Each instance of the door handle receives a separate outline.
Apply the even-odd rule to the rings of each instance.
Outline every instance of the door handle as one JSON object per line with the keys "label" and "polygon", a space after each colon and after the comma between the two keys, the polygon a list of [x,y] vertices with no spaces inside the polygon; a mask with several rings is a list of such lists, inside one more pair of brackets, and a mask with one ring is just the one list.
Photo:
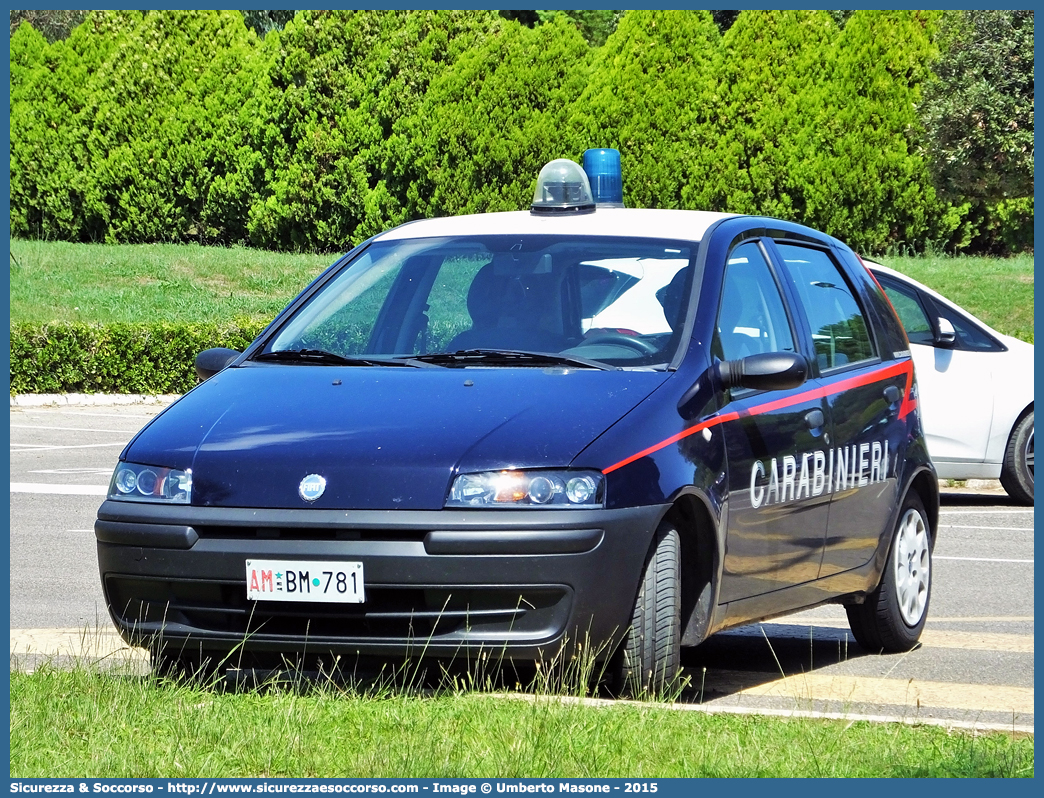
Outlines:
{"label": "door handle", "polygon": [[884,397],[889,405],[894,405],[900,401],[902,394],[898,388],[894,385],[888,385],[883,392]]}
{"label": "door handle", "polygon": [[822,427],[825,423],[825,417],[823,413],[820,409],[814,409],[805,414],[805,421],[809,429],[814,431]]}

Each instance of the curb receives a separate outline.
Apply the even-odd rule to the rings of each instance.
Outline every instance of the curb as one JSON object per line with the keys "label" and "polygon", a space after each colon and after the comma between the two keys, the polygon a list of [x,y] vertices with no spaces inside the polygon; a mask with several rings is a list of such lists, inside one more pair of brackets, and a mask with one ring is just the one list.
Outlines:
{"label": "curb", "polygon": [[10,407],[75,406],[105,406],[147,404],[169,404],[178,399],[180,395],[101,394],[27,394],[25,395],[11,395],[10,400]]}
{"label": "curb", "polygon": [[984,479],[974,478],[972,479],[962,480],[963,486],[948,486],[949,480],[943,479],[939,481],[940,492],[954,493],[971,492],[995,492],[1007,494],[999,480],[995,479]]}

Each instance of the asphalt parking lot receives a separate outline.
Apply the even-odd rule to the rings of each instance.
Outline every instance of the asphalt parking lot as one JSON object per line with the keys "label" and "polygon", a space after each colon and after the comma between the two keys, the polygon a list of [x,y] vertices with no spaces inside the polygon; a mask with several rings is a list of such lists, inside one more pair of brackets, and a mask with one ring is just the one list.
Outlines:
{"label": "asphalt parking lot", "polygon": [[[682,658],[691,684],[682,697],[688,703],[737,711],[838,713],[849,717],[878,716],[1033,731],[1033,634],[1034,509],[1013,505],[1001,491],[944,490],[930,613],[921,648],[903,655],[868,655],[852,640],[842,607],[831,606],[717,635]],[[41,657],[100,656],[120,647],[104,605],[97,569],[93,523],[119,453],[131,436],[164,406],[156,404],[12,407],[10,415],[11,455],[11,666],[32,667]]]}

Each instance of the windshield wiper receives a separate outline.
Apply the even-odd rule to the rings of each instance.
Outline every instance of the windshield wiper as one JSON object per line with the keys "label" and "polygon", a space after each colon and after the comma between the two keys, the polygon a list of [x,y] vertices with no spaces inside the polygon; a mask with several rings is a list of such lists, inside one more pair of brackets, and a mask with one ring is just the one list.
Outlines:
{"label": "windshield wiper", "polygon": [[366,366],[419,367],[421,364],[414,363],[407,359],[392,359],[344,356],[323,350],[302,348],[295,350],[279,350],[262,353],[254,356],[252,360],[275,362],[290,362],[331,365]]}
{"label": "windshield wiper", "polygon": [[412,359],[423,362],[450,367],[471,365],[568,365],[603,370],[617,370],[618,367],[580,357],[553,353],[518,350],[484,349],[468,349],[459,351],[415,355]]}

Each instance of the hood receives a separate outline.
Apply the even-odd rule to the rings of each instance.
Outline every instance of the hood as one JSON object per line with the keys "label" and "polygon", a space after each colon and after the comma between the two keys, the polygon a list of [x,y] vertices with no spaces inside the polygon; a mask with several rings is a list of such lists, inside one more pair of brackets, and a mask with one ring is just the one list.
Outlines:
{"label": "hood", "polygon": [[[193,505],[232,507],[358,509],[441,509],[455,473],[498,469],[566,466],[590,443],[664,382],[670,373],[526,368],[429,369],[266,364],[253,363],[225,370],[203,383],[161,414],[130,443],[121,457],[130,461],[193,470]],[[325,493],[309,504],[297,493],[302,479],[316,473],[326,480]]]}

